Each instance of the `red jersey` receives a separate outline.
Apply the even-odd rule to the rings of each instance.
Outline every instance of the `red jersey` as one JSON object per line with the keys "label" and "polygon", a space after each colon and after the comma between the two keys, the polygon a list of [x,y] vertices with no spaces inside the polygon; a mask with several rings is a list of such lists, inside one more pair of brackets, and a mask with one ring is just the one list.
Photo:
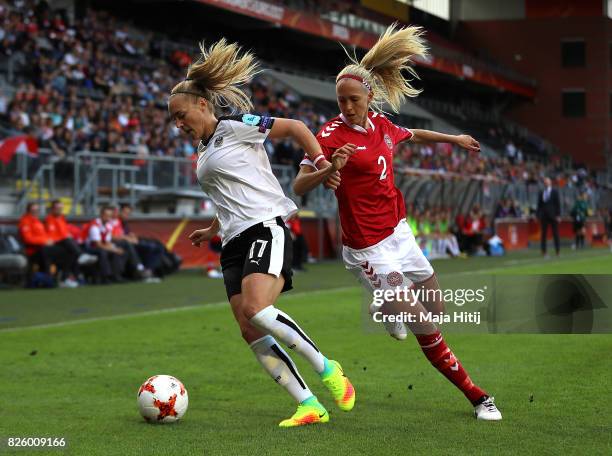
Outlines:
{"label": "red jersey", "polygon": [[122,220],[119,218],[115,218],[117,219],[114,219],[110,222],[112,226],[112,237],[114,237],[118,238],[123,236],[126,234],[125,231]]}
{"label": "red jersey", "polygon": [[48,214],[45,220],[45,225],[47,232],[53,241],[56,242],[61,241],[69,237],[70,237],[70,232],[66,221],[63,215],[56,216],[52,214]]}
{"label": "red jersey", "polygon": [[300,219],[296,216],[295,216],[286,222],[286,224],[290,230],[295,236],[299,236],[303,234],[302,230],[301,223]]}
{"label": "red jersey", "polygon": [[112,242],[112,236],[113,226],[112,222],[103,223],[100,218],[97,218],[85,224],[82,228],[82,238],[83,242],[90,246],[95,246],[98,244],[102,243],[106,244]]}
{"label": "red jersey", "polygon": [[51,239],[46,231],[43,223],[36,217],[27,213],[21,217],[18,226],[20,235],[25,245],[26,254],[30,256],[36,253],[39,249],[47,244]]}
{"label": "red jersey", "polygon": [[473,218],[469,214],[465,219],[463,226],[463,230],[462,230],[464,234],[469,235],[480,233],[486,227],[486,222],[484,216],[477,218]]}
{"label": "red jersey", "polygon": [[[331,161],[331,157],[336,150],[348,143],[356,144],[356,152],[341,170],[341,184],[335,192],[338,202],[342,233],[342,244],[354,249],[362,249],[376,244],[392,234],[396,226],[407,215],[403,195],[395,186],[393,167],[393,153],[395,145],[402,141],[410,139],[413,135],[410,130],[395,125],[381,113],[369,112],[367,131],[360,126],[350,125],[342,115],[328,121],[317,135],[317,139],[327,160]],[[306,157],[301,163],[312,165],[311,161]]]}

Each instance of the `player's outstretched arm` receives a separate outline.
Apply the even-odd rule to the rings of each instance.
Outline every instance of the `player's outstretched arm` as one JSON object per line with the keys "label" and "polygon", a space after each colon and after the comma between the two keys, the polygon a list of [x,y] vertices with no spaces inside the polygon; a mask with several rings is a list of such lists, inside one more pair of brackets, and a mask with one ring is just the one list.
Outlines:
{"label": "player's outstretched arm", "polygon": [[316,166],[320,169],[316,169],[309,165],[301,165],[300,170],[294,182],[293,187],[294,192],[300,196],[315,188],[321,183],[325,182],[327,187],[335,191],[340,184],[340,175],[337,171],[345,166],[350,157],[355,151],[355,145],[351,144],[347,144],[336,150],[332,156],[332,164],[325,160],[320,161]]}
{"label": "player's outstretched arm", "polygon": [[335,180],[337,180],[337,184],[335,185],[334,190],[339,184],[340,179],[338,171],[333,171],[332,165],[327,162],[328,166],[318,170],[308,165],[301,165],[298,173],[294,181],[293,186],[294,193],[299,196],[301,196],[315,188],[333,174],[336,173]]}
{"label": "player's outstretched arm", "polygon": [[418,144],[435,143],[450,143],[472,152],[480,152],[480,143],[470,136],[468,135],[450,135],[428,130],[412,129],[413,136],[410,139],[410,141]]}

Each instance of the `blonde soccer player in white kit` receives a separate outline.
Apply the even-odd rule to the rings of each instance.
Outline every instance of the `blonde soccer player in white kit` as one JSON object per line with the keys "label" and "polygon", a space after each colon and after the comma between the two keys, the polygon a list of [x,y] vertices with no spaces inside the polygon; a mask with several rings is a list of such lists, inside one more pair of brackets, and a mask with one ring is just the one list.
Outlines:
{"label": "blonde soccer player in white kit", "polygon": [[[341,410],[348,411],[354,407],[355,390],[337,361],[328,360],[302,328],[289,316],[274,305],[280,293],[292,289],[292,241],[284,222],[297,212],[297,207],[283,192],[272,170],[263,144],[266,138],[292,137],[313,160],[321,160],[322,152],[316,139],[303,123],[295,120],[268,117],[247,113],[253,107],[249,98],[239,86],[251,79],[258,70],[253,55],[222,39],[207,49],[200,44],[201,57],[189,67],[186,78],[172,89],[168,104],[169,113],[178,128],[200,142],[198,147],[197,178],[203,190],[215,203],[218,213],[210,226],[193,232],[189,237],[194,245],[199,246],[220,232],[223,240],[221,263],[228,300],[243,337],[262,366],[278,384],[282,386],[299,405],[293,416],[279,423],[282,428],[329,421],[329,413],[313,394],[299,373],[289,354],[280,346],[279,341],[305,358],[319,375]],[[245,114],[216,118],[214,108],[231,106]],[[330,174],[344,165],[346,157],[338,153],[325,173]]]}

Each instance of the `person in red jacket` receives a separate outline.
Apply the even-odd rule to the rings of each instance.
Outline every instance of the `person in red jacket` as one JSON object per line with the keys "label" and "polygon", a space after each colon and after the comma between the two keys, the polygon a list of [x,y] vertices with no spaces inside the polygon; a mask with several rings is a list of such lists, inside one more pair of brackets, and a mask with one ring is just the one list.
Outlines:
{"label": "person in red jacket", "polygon": [[62,286],[73,288],[79,286],[74,277],[70,273],[73,262],[77,259],[72,254],[61,245],[55,243],[45,228],[44,224],[39,220],[39,204],[32,202],[26,206],[26,212],[21,218],[19,222],[19,232],[26,249],[26,253],[30,260],[38,264],[42,272],[49,274],[50,270],[51,264],[55,264],[61,272],[64,280],[61,283]]}
{"label": "person in red jacket", "polygon": [[48,215],[45,218],[45,228],[50,238],[55,242],[61,242],[71,237],[68,225],[63,215],[63,205],[60,200],[55,200],[50,203]]}
{"label": "person in red jacket", "polygon": [[79,274],[79,265],[96,263],[97,259],[94,255],[84,253],[78,243],[73,237],[74,228],[66,220],[63,214],[63,203],[59,200],[54,200],[50,203],[49,212],[45,219],[45,227],[48,234],[55,244],[64,248],[74,259],[70,269],[72,274],[77,278]]}

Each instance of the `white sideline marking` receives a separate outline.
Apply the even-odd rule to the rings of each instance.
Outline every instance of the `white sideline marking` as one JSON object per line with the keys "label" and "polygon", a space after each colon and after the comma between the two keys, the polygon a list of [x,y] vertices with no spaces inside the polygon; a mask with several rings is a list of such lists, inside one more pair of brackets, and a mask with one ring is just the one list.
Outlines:
{"label": "white sideline marking", "polygon": [[[118,320],[150,315],[154,315],[191,310],[199,308],[214,308],[228,306],[230,302],[224,301],[212,303],[154,310],[149,311],[128,313],[119,315],[104,316],[91,318],[37,325],[18,327],[0,329],[0,334],[5,333],[23,331],[33,329],[41,329],[67,326],[92,322]],[[544,260],[541,258],[535,258],[519,260],[510,260],[506,262],[502,266],[495,268],[485,268],[468,271],[462,271],[453,273],[443,274],[441,275],[458,276],[491,273],[505,271],[507,267],[544,265],[567,260],[576,260],[594,258],[601,256],[598,251],[595,255],[586,255],[576,258],[571,256],[564,256],[559,259],[554,259]],[[345,291],[346,290],[360,288],[358,285],[318,290],[306,292],[302,292],[281,296],[283,300],[321,293]]]}
{"label": "white sideline marking", "polygon": [[[229,301],[220,301],[211,303],[153,310],[149,311],[137,312],[123,314],[97,317],[45,324],[8,328],[0,329],[0,333],[16,332],[37,329],[42,329],[60,327],[102,321],[108,321],[126,319],[138,317],[185,311],[196,309],[202,309],[215,308],[229,306]],[[346,287],[316,290],[312,291],[295,293],[284,296],[280,296],[282,300],[289,300],[289,299],[331,292],[338,292],[353,289],[358,289],[357,286]]]}

